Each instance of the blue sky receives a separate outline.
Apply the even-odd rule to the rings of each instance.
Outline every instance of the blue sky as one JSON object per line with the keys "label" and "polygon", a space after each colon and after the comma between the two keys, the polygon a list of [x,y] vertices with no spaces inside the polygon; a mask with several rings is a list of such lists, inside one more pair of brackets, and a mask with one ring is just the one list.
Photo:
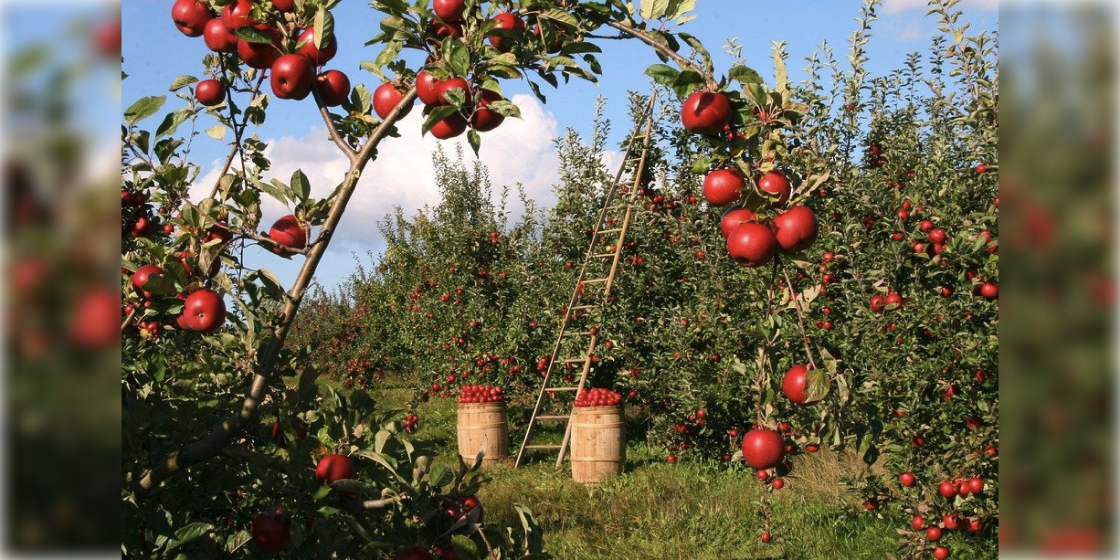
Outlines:
{"label": "blue sky", "polygon": [[[633,41],[600,41],[605,51],[600,57],[604,72],[599,85],[575,81],[557,91],[543,85],[549,103],[542,107],[526,96],[530,90],[522,83],[506,82],[502,88],[523,108],[524,120],[483,136],[482,161],[491,167],[495,186],[521,182],[531,196],[547,204],[552,176],[547,164],[552,154],[549,139],[569,126],[586,135],[591,126],[591,108],[598,94],[608,98],[607,116],[615,122],[614,134],[620,137],[629,126],[625,111],[626,90],[648,91],[648,81],[642,74],[647,66],[659,62],[650,49]],[[843,63],[847,60],[848,38],[855,29],[860,3],[855,1],[760,2],[737,0],[698,0],[697,18],[680,29],[699,37],[714,55],[717,69],[727,69],[730,58],[723,53],[723,43],[732,38],[739,40],[748,63],[765,76],[772,76],[771,41],[787,41],[792,79],[801,80],[804,60],[826,40]],[[418,110],[403,123],[405,138],[387,143],[367,173],[317,279],[332,288],[354,268],[351,253],[380,252],[384,245],[372,225],[396,203],[410,210],[435,201],[435,187],[427,163],[436,141],[419,138]],[[201,73],[201,57],[208,52],[201,39],[191,39],[176,31],[170,19],[170,0],[125,2],[122,9],[124,70],[131,77],[123,83],[122,102],[124,107],[142,96],[167,93],[168,86],[177,75]],[[328,193],[345,171],[344,163],[323,138],[322,124],[310,99],[302,102],[273,100],[268,120],[257,134],[272,145],[270,152],[278,176],[286,179],[297,166],[309,174],[315,193]],[[879,10],[868,52],[871,74],[880,76],[902,66],[907,52],[926,52],[930,37],[937,33],[936,21],[925,16],[925,0],[887,0]],[[362,0],[346,0],[335,11],[336,31],[342,48],[329,66],[346,72],[353,82],[376,88],[379,79],[358,69],[360,61],[374,57],[379,49],[361,46],[374,35],[381,16]],[[995,0],[965,0],[960,5],[973,32],[998,29],[998,11]],[[225,153],[226,147],[203,136],[197,140],[191,154],[204,169],[202,184],[212,183],[214,162]],[[253,248],[246,254],[251,266],[271,267],[286,283],[295,277],[301,258],[289,262]],[[265,223],[286,212],[281,208],[265,206]],[[171,97],[165,111],[182,102]],[[213,124],[203,116],[200,131]],[[442,146],[453,151],[453,142]]]}

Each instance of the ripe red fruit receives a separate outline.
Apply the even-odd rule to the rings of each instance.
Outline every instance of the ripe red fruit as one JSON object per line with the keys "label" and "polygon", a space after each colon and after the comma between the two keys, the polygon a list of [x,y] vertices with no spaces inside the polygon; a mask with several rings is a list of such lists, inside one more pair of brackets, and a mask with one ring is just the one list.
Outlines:
{"label": "ripe red fruit", "polygon": [[321,48],[315,47],[315,31],[314,27],[310,27],[297,38],[297,43],[304,42],[305,44],[299,49],[298,53],[307,58],[310,62],[316,66],[321,66],[327,63],[336,55],[338,46],[336,38],[333,34]]}
{"label": "ripe red fruit", "polygon": [[456,113],[448,116],[431,127],[429,131],[433,136],[439,139],[449,139],[460,135],[466,131],[468,123],[462,116]]}
{"label": "ripe red fruit", "polygon": [[501,94],[488,90],[480,90],[479,95],[478,107],[472,116],[470,121],[471,127],[480,132],[485,132],[490,131],[498,127],[504,121],[505,116],[493,110],[486,108],[490,103],[502,100]]}
{"label": "ripe red fruit", "polygon": [[337,70],[329,70],[320,74],[316,78],[316,86],[319,93],[320,97],[325,105],[332,107],[341,105],[348,97],[350,92],[350,82],[345,73]]}
{"label": "ripe red fruit", "polygon": [[740,224],[727,238],[727,249],[731,257],[742,266],[749,267],[756,267],[767,263],[772,259],[777,249],[777,240],[769,227],[752,222]]}
{"label": "ripe red fruit", "polygon": [[744,175],[736,168],[715,170],[706,175],[703,185],[703,195],[709,204],[716,207],[726,206],[739,200],[741,191],[746,185]]}
{"label": "ripe red fruit", "polygon": [[806,376],[809,370],[807,366],[803,365],[795,365],[788,370],[785,375],[782,382],[782,391],[789,399],[795,403],[805,405],[813,403],[807,401],[807,397],[805,390],[807,381]]}
{"label": "ripe red fruit", "polygon": [[470,106],[472,98],[470,85],[464,78],[451,78],[439,82],[438,89],[439,94],[436,100],[435,105],[439,106],[452,104],[446,94],[451,90],[460,89],[465,99],[464,106]]}
{"label": "ripe red fruit", "polygon": [[879,296],[873,296],[870,300],[870,309],[874,312],[882,312],[885,308],[886,303],[883,297]]}
{"label": "ripe red fruit", "polygon": [[975,477],[966,482],[970,492],[974,494],[979,494],[983,492],[984,488],[984,480],[978,477]]}
{"label": "ripe red fruit", "polygon": [[273,26],[257,25],[255,28],[263,32],[271,38],[273,42],[265,44],[246,41],[239,41],[237,45],[238,55],[247,66],[257,69],[270,69],[278,56],[278,51],[282,36]]}
{"label": "ripe red fruit", "polygon": [[[398,90],[394,84],[386,83],[378,87],[375,91],[373,97],[373,106],[375,111],[380,118],[385,119],[390,113],[400,102],[404,95]],[[402,113],[402,117],[412,110],[412,104],[403,109]],[[426,74],[422,71],[421,74]]]}
{"label": "ripe red fruit", "polygon": [[465,9],[465,0],[433,0],[433,9],[437,16],[447,22],[454,22],[462,20]]}
{"label": "ripe red fruit", "polygon": [[477,522],[481,523],[483,518],[483,510],[480,502],[476,496],[468,496],[460,499],[460,503],[464,514],[468,514],[478,508],[478,515]]}
{"label": "ripe red fruit", "polygon": [[771,487],[775,490],[779,490],[784,487],[784,480],[781,478],[775,478],[771,483]]}
{"label": "ripe red fruit", "polygon": [[237,46],[239,40],[224,24],[221,18],[211,18],[205,26],[203,35],[205,43],[210,50],[216,52],[236,52]]}
{"label": "ripe red fruit", "polygon": [[924,233],[928,232],[934,228],[933,222],[929,220],[922,220],[919,226],[919,230]]}
{"label": "ripe red fruit", "polygon": [[356,472],[352,462],[348,457],[338,454],[329,454],[322,457],[319,461],[316,467],[316,479],[321,483],[330,484],[338,480],[345,479],[356,479]]}
{"label": "ripe red fruit", "polygon": [[791,191],[790,183],[785,174],[780,171],[775,170],[763,175],[758,181],[758,188],[762,191],[768,194],[772,202],[777,205],[785,204],[789,199]]}
{"label": "ripe red fruit", "polygon": [[911,526],[913,530],[917,531],[921,530],[924,526],[924,518],[921,514],[916,514],[911,520]]}
{"label": "ripe red fruit", "polygon": [[902,486],[907,487],[912,487],[915,483],[915,478],[913,474],[909,472],[904,472],[899,477],[899,482]]}
{"label": "ripe red fruit", "polygon": [[174,24],[183,34],[189,37],[197,37],[203,35],[207,24],[213,18],[213,14],[206,5],[196,0],[176,0],[172,7],[171,13]]}
{"label": "ripe red fruit", "polygon": [[977,164],[974,169],[977,174],[985,174],[988,169],[988,168],[987,164],[982,162],[982,163]]}
{"label": "ripe red fruit", "polygon": [[819,450],[819,446],[815,444],[810,444],[805,446],[805,450],[810,453],[815,453]]}
{"label": "ripe red fruit", "polygon": [[764,482],[769,479],[769,474],[766,470],[762,469],[758,469],[756,472],[756,477],[759,481]]}
{"label": "ripe red fruit", "polygon": [[721,93],[698,91],[689,96],[684,103],[681,110],[682,126],[688,131],[694,133],[712,135],[721,133],[729,123],[731,112],[731,105],[729,99]]}
{"label": "ripe red fruit", "polygon": [[946,234],[943,229],[937,228],[933,228],[928,233],[928,238],[931,243],[940,244],[945,242],[946,238]]}
{"label": "ripe red fruit", "polygon": [[671,464],[675,464],[677,462],[677,458],[674,454],[670,454],[666,457],[666,461]]}
{"label": "ripe red fruit", "polygon": [[215,106],[224,102],[226,97],[226,88],[218,79],[206,79],[197,83],[195,90],[195,95],[198,102],[205,106]]}
{"label": "ripe red fruit", "polygon": [[272,64],[270,83],[275,96],[282,99],[303,99],[308,95],[315,80],[314,68],[307,58],[296,54],[286,54],[281,56]]}
{"label": "ripe red fruit", "polygon": [[932,553],[933,557],[937,560],[947,560],[950,556],[950,552],[948,548],[940,546],[934,548]]}
{"label": "ripe red fruit", "polygon": [[956,516],[951,514],[947,514],[942,517],[942,521],[944,526],[946,530],[955,530],[959,528],[959,522]]}
{"label": "ripe red fruit", "polygon": [[743,223],[752,222],[756,221],[757,217],[754,212],[747,208],[741,207],[736,207],[726,212],[721,219],[720,227],[722,236],[726,239],[734,229]]}
{"label": "ripe red fruit", "polygon": [[873,511],[877,509],[879,505],[878,501],[873,498],[864,502],[864,506],[867,511]]}
{"label": "ripe red fruit", "polygon": [[[518,15],[508,12],[500,12],[493,18],[495,30],[523,31],[526,27],[525,23]],[[510,38],[493,35],[489,37],[490,44],[496,49],[502,52],[508,52],[512,47],[512,41]]]}
{"label": "ripe red fruit", "polygon": [[283,13],[289,13],[294,11],[295,5],[294,0],[271,0],[272,4],[277,11]]}
{"label": "ripe red fruit", "polygon": [[889,306],[893,306],[896,308],[902,305],[903,301],[900,295],[892,292],[888,294],[884,300],[884,304],[889,307]]}
{"label": "ripe red fruit", "polygon": [[747,464],[756,469],[767,469],[775,466],[780,462],[784,452],[782,438],[777,431],[766,429],[753,429],[745,435],[741,445],[742,452]]}
{"label": "ripe red fruit", "polygon": [[940,484],[938,490],[941,495],[946,498],[952,498],[956,496],[957,492],[956,485],[949,481],[945,481]]}
{"label": "ripe red fruit", "polygon": [[[93,287],[78,297],[69,320],[67,331],[70,342],[79,348],[96,349],[110,347],[119,340],[117,314],[120,307],[120,295],[116,290],[100,287]],[[131,312],[126,309],[125,315]]]}
{"label": "ripe red fruit", "polygon": [[987,282],[980,286],[980,294],[984,297],[988,299],[994,299],[998,297],[998,285],[988,282]]}
{"label": "ripe red fruit", "polygon": [[248,0],[238,0],[226,6],[223,10],[221,16],[223,22],[229,31],[232,32],[241,27],[247,26],[256,23],[251,17],[252,3]]}
{"label": "ripe red fruit", "polygon": [[287,215],[277,220],[270,229],[269,238],[281,245],[290,249],[297,250],[301,250],[306,246],[307,238],[307,234],[302,224],[292,215]]}
{"label": "ripe red fruit", "polygon": [[969,532],[978,532],[982,530],[983,526],[982,521],[977,518],[973,518],[966,521],[966,527]]}
{"label": "ripe red fruit", "polygon": [[291,521],[280,514],[260,513],[252,520],[250,531],[252,537],[257,546],[264,552],[280,552],[288,545],[290,537]]}
{"label": "ripe red fruit", "polygon": [[150,297],[150,293],[143,291],[143,289],[149,281],[151,275],[156,274],[161,274],[164,272],[162,268],[156,265],[149,264],[139,267],[132,276],[131,281],[132,285],[146,297]]}
{"label": "ripe red fruit", "polygon": [[762,532],[760,536],[760,540],[765,543],[768,543],[772,541],[772,536],[770,532]]}
{"label": "ripe red fruit", "polygon": [[223,298],[218,294],[210,289],[202,288],[191,293],[184,301],[182,314],[177,318],[177,325],[184,330],[196,332],[212,332],[220,328],[225,321],[226,307]]}
{"label": "ripe red fruit", "polygon": [[941,529],[935,526],[927,529],[926,532],[926,538],[931,541],[937,541],[941,539],[942,533]]}
{"label": "ripe red fruit", "polygon": [[802,251],[810,247],[816,239],[818,232],[818,225],[816,217],[812,210],[805,206],[796,206],[777,216],[773,220],[773,227],[775,231],[775,236],[780,247],[787,252],[794,253]]}
{"label": "ripe red fruit", "polygon": [[433,105],[437,104],[440,98],[440,88],[441,80],[426,71],[420,71],[417,75],[416,81],[417,97],[426,105]]}

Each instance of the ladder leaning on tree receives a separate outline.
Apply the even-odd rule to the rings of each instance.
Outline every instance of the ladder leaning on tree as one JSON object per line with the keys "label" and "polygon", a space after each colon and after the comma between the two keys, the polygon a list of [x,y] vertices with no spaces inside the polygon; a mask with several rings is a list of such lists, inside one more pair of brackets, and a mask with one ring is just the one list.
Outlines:
{"label": "ladder leaning on tree", "polygon": [[[627,232],[635,212],[635,203],[644,173],[653,125],[653,112],[656,101],[656,92],[651,95],[642,117],[638,121],[630,137],[624,158],[605,197],[580,273],[567,308],[543,378],[542,386],[527,426],[524,438],[516,459],[515,467],[524,464],[528,450],[558,450],[557,468],[562,467],[571,435],[571,407],[567,415],[546,415],[541,413],[546,396],[558,392],[570,392],[574,406],[574,399],[584,387],[592,365],[592,357],[598,344],[598,331],[573,332],[568,329],[575,313],[599,307],[603,304],[579,304],[585,295],[589,295],[588,288],[603,284],[601,295],[604,302],[609,297],[618,269]],[[567,424],[563,441],[560,445],[530,445],[537,423],[542,421],[551,422],[563,422]],[[550,386],[556,374],[557,363],[567,368],[570,364],[583,364],[578,384],[574,386]],[[558,359],[567,337],[590,337],[582,357]],[[602,277],[588,278],[590,264],[610,259],[609,273]],[[624,200],[615,201],[625,172],[629,165],[635,165]],[[602,237],[615,234],[619,236],[612,246],[614,251],[597,252],[597,247],[603,242]],[[611,217],[619,211],[623,212],[619,227],[613,227],[620,221]]]}

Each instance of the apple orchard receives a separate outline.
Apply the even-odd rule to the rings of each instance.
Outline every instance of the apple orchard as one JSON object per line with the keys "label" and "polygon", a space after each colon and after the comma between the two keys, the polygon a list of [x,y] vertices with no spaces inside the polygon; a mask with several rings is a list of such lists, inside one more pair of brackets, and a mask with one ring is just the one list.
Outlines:
{"label": "apple orchard", "polygon": [[[696,37],[672,30],[696,2],[373,0],[379,25],[366,44],[340,44],[334,34],[334,0],[175,0],[165,29],[204,42],[206,75],[178,77],[169,87],[186,107],[165,112],[166,95],[144,96],[125,109],[122,130],[122,356],[123,552],[128,556],[288,554],[293,557],[462,558],[492,555],[540,555],[547,537],[525,503],[513,528],[487,525],[477,493],[490,476],[476,465],[436,463],[437,445],[411,436],[423,419],[412,407],[434,399],[507,403],[510,441],[520,441],[547,370],[573,384],[580,370],[548,361],[560,322],[599,337],[584,394],[547,396],[567,407],[621,405],[665,462],[704,464],[741,473],[742,483],[780,494],[803,453],[852,450],[869,466],[847,485],[859,499],[851,514],[910,520],[899,530],[899,556],[940,559],[994,550],[998,529],[998,86],[996,38],[966,34],[952,0],[930,2],[943,35],[933,39],[928,61],[916,53],[886,78],[868,78],[865,49],[878,1],[864,4],[844,69],[828,49],[809,58],[805,83],[788,81],[784,45],[774,44],[772,84],[741,60],[719,69]],[[423,112],[422,132],[443,140],[464,135],[476,153],[489,132],[520,113],[502,92],[503,82],[525,81],[543,102],[542,82],[560,99],[570,78],[605,82],[595,55],[611,47],[607,38],[642,42],[659,61],[645,70],[659,98],[648,157],[637,181],[622,183],[617,195],[635,197],[636,214],[624,240],[594,234],[615,171],[603,168],[605,125],[599,117],[590,143],[571,134],[558,141],[557,204],[510,221],[478,169],[437,156],[440,203],[414,216],[389,215],[378,228],[388,247],[370,272],[355,275],[344,298],[310,293],[318,267],[353,196],[376,196],[376,185],[357,187],[366,166],[409,111]],[[350,169],[327,198],[314,199],[305,173],[276,178],[256,130],[279,103],[319,115]],[[600,308],[576,311],[565,306],[593,241],[592,253],[621,249],[622,262],[615,288]],[[188,158],[196,124],[229,149],[206,198],[191,197],[205,169]],[[291,286],[282,285],[263,262],[245,262],[243,248],[254,243],[303,266]],[[369,393],[388,380],[407,384],[415,398],[377,413]],[[341,48],[367,53],[360,78],[330,66]],[[782,532],[767,525],[757,527],[760,546],[781,546]],[[262,215],[266,197],[291,209],[288,215]],[[636,122],[650,99],[636,94],[628,101]]]}

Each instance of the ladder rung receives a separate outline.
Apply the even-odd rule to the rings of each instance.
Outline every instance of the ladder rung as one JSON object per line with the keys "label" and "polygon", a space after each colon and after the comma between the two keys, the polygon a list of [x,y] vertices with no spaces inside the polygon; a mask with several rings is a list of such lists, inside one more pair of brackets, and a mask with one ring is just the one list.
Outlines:
{"label": "ladder rung", "polygon": [[593,333],[589,331],[584,331],[580,332],[572,333],[574,334],[582,336],[589,336],[598,333]]}
{"label": "ladder rung", "polygon": [[613,253],[607,253],[595,254],[591,256],[594,258],[599,258],[614,257],[615,253],[611,252]]}
{"label": "ladder rung", "polygon": [[611,228],[613,229],[601,230],[598,233],[598,235],[601,235],[621,232],[623,228]]}
{"label": "ladder rung", "polygon": [[526,445],[524,449],[533,450],[558,450],[562,447],[559,445]]}
{"label": "ladder rung", "polygon": [[568,312],[580,310],[591,309],[599,307],[599,304],[589,304],[587,305],[583,305],[571,307]]}
{"label": "ladder rung", "polygon": [[581,283],[586,284],[594,284],[607,282],[608,278],[597,278],[595,279],[585,280]]}
{"label": "ladder rung", "polygon": [[536,417],[536,420],[559,421],[566,421],[570,420],[570,417],[566,415],[542,415]]}
{"label": "ladder rung", "polygon": [[552,388],[544,389],[547,391],[576,391],[580,388],[576,387],[555,387],[557,388]]}
{"label": "ladder rung", "polygon": [[578,358],[566,359],[562,361],[565,363],[580,363],[585,362],[589,359],[585,357],[586,358]]}

